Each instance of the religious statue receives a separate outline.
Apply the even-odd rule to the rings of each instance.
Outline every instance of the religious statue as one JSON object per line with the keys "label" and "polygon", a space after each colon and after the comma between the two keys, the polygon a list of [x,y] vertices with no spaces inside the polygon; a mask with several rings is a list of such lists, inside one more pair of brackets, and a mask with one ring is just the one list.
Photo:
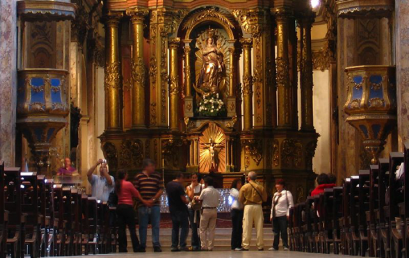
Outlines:
{"label": "religious statue", "polygon": [[204,147],[204,149],[208,149],[211,159],[211,164],[209,173],[210,172],[215,172],[217,171],[218,161],[217,154],[219,150],[219,149],[223,148],[223,145],[219,143],[215,143],[211,137],[209,140],[209,143],[202,143],[202,144]]}
{"label": "religious statue", "polygon": [[206,40],[206,45],[202,49],[202,66],[198,80],[198,84],[196,90],[203,95],[214,94],[219,93],[223,76],[225,72],[224,58],[221,50],[216,46],[214,36],[214,30],[209,28],[208,32],[208,36]]}

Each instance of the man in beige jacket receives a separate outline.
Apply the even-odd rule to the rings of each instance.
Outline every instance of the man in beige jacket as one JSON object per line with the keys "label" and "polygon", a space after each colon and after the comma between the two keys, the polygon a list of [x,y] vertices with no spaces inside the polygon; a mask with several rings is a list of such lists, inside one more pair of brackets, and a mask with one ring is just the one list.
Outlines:
{"label": "man in beige jacket", "polygon": [[263,186],[257,182],[256,183],[257,175],[255,172],[249,172],[248,177],[248,183],[243,186],[240,190],[239,195],[239,201],[245,205],[244,209],[243,226],[243,230],[242,251],[248,251],[250,247],[252,231],[253,221],[256,229],[257,237],[257,246],[259,251],[264,251],[263,234],[263,226],[264,218],[263,220],[262,202],[267,202],[267,194]]}

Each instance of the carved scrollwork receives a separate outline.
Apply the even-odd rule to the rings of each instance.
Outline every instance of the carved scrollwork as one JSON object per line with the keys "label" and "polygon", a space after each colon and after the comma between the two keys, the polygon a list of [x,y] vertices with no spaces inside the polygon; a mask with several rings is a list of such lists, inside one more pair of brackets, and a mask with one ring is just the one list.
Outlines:
{"label": "carved scrollwork", "polygon": [[184,24],[183,29],[186,30],[193,28],[198,22],[205,20],[209,18],[215,18],[221,21],[226,25],[232,29],[236,28],[234,26],[228,18],[220,12],[218,8],[214,7],[211,7],[193,14],[190,18],[188,22]]}
{"label": "carved scrollwork", "polygon": [[121,145],[121,148],[119,156],[120,156],[120,166],[123,167],[127,167],[131,165],[134,167],[141,167],[144,156],[143,153],[144,152],[143,145],[142,141],[139,139],[135,139],[137,140],[124,140]]}
{"label": "carved scrollwork", "polygon": [[143,63],[143,58],[140,57],[135,63],[133,60],[131,64],[132,68],[132,74],[131,72],[133,82],[138,82],[140,86],[144,87],[145,85],[145,75],[146,71],[144,61]]}
{"label": "carved scrollwork", "polygon": [[178,76],[170,76],[169,81],[170,85],[169,90],[170,90],[170,94],[174,94],[178,95],[180,91],[179,92],[178,81]]}
{"label": "carved scrollwork", "polygon": [[355,99],[351,101],[349,105],[349,108],[352,109],[359,109],[361,106],[361,99]]}
{"label": "carved scrollwork", "polygon": [[313,170],[312,169],[312,160],[315,155],[315,151],[317,146],[317,141],[315,140],[308,143],[307,144],[305,150],[306,156],[305,154],[306,160],[306,165],[307,169]]}
{"label": "carved scrollwork", "polygon": [[288,61],[285,60],[281,58],[277,58],[276,61],[277,70],[276,74],[276,78],[277,86],[280,87],[285,87],[289,86],[289,66]]}
{"label": "carved scrollwork", "polygon": [[178,167],[179,163],[178,155],[177,154],[182,146],[183,146],[183,141],[178,139],[176,140],[172,139],[162,140],[162,154],[164,158],[165,163],[165,167],[166,166]]}
{"label": "carved scrollwork", "polygon": [[246,167],[250,166],[250,162],[249,158],[251,157],[258,167],[263,157],[262,144],[263,143],[259,140],[253,139],[245,139],[241,141],[244,149]]}
{"label": "carved scrollwork", "polygon": [[248,75],[244,75],[246,76],[243,76],[243,83],[242,85],[243,89],[243,93],[244,95],[248,95],[252,94],[252,76]]}
{"label": "carved scrollwork", "polygon": [[105,85],[107,89],[111,88],[115,89],[119,89],[120,87],[120,82],[121,76],[119,72],[120,67],[120,63],[118,62],[114,62],[109,64],[105,67]]}
{"label": "carved scrollwork", "polygon": [[385,100],[381,98],[372,98],[370,99],[369,100],[369,108],[383,108],[385,105]]}
{"label": "carved scrollwork", "polygon": [[273,167],[278,167],[279,165],[279,144],[278,140],[274,140],[273,143]]}
{"label": "carved scrollwork", "polygon": [[150,79],[153,85],[155,85],[156,81],[157,71],[158,67],[157,69],[157,60],[155,56],[153,56],[150,58],[150,62],[149,73]]}
{"label": "carved scrollwork", "polygon": [[152,125],[156,125],[156,102],[152,102],[150,105],[150,124]]}
{"label": "carved scrollwork", "polygon": [[103,144],[102,148],[104,155],[107,160],[110,167],[111,168],[115,170],[118,166],[118,157],[117,150],[114,144],[110,142],[107,142]]}
{"label": "carved scrollwork", "polygon": [[29,104],[29,110],[32,111],[36,112],[40,111],[41,112],[45,112],[45,108],[46,108],[44,103],[38,102],[33,102]]}
{"label": "carved scrollwork", "polygon": [[282,165],[288,167],[293,167],[297,168],[301,166],[302,162],[302,151],[303,153],[302,145],[298,140],[290,139],[284,139],[281,145],[281,157]]}

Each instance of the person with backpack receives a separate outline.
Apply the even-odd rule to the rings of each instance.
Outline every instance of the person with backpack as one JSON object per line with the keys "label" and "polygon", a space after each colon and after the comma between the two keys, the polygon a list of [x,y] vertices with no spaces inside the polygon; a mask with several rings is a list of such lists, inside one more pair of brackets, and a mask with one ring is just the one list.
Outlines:
{"label": "person with backpack", "polygon": [[272,199],[271,212],[270,219],[273,225],[273,234],[274,236],[273,247],[269,248],[270,251],[278,251],[280,233],[282,239],[284,251],[289,251],[288,244],[288,238],[287,234],[288,220],[289,212],[290,208],[294,206],[293,197],[290,191],[285,190],[285,181],[281,179],[278,179],[275,186],[277,190]]}
{"label": "person with backpack", "polygon": [[201,178],[199,173],[193,173],[191,177],[191,184],[186,187],[186,192],[188,196],[190,201],[188,205],[189,217],[190,224],[192,233],[191,234],[191,241],[192,251],[200,251],[201,247],[200,237],[199,236],[198,231],[200,223],[200,217],[201,203],[196,201],[194,198],[200,196],[201,193],[204,187],[204,185],[200,183]]}
{"label": "person with backpack", "polygon": [[117,208],[116,209],[117,213],[118,225],[118,232],[119,252],[127,252],[127,245],[126,226],[128,226],[132,242],[133,250],[135,252],[139,252],[140,248],[139,241],[136,232],[135,212],[133,206],[133,198],[137,198],[140,202],[145,202],[138,191],[135,188],[131,182],[127,181],[128,174],[124,169],[119,169],[117,176],[117,180],[115,184],[115,192],[117,196],[118,200]]}

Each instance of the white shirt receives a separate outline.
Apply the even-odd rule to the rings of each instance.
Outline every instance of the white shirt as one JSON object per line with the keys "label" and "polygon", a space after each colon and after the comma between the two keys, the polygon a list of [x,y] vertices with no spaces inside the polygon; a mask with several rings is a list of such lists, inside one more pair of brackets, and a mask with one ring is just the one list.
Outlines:
{"label": "white shirt", "polygon": [[232,188],[230,191],[230,195],[233,199],[233,202],[231,206],[231,209],[235,209],[242,210],[243,208],[243,204],[238,201],[239,196],[239,192],[236,188]]}
{"label": "white shirt", "polygon": [[219,202],[220,196],[218,189],[217,191],[213,186],[209,186],[202,190],[199,199],[202,200],[202,207],[215,208],[216,208],[219,206]]}
{"label": "white shirt", "polygon": [[[284,190],[280,191],[282,192],[277,192],[274,195],[272,199],[272,206],[271,213],[270,217],[273,217],[273,211],[274,203],[277,202],[276,206],[275,207],[275,211],[276,217],[288,216],[289,214],[289,209],[294,206],[293,197],[290,191]],[[281,197],[280,194],[280,193],[281,193]]]}
{"label": "white shirt", "polygon": [[[194,190],[194,196],[199,196],[201,192],[204,188],[204,185],[200,184],[199,184],[194,188],[193,192]],[[191,207],[192,200],[191,199],[188,205],[188,208],[192,208]],[[192,189],[192,185],[190,185],[186,187],[189,189]]]}
{"label": "white shirt", "polygon": [[103,202],[107,202],[109,198],[109,195],[114,189],[115,184],[114,179],[111,175],[112,185],[108,185],[106,178],[98,175],[92,175],[92,177],[90,181],[90,183],[92,187],[92,197],[94,197],[98,200],[102,201]]}

